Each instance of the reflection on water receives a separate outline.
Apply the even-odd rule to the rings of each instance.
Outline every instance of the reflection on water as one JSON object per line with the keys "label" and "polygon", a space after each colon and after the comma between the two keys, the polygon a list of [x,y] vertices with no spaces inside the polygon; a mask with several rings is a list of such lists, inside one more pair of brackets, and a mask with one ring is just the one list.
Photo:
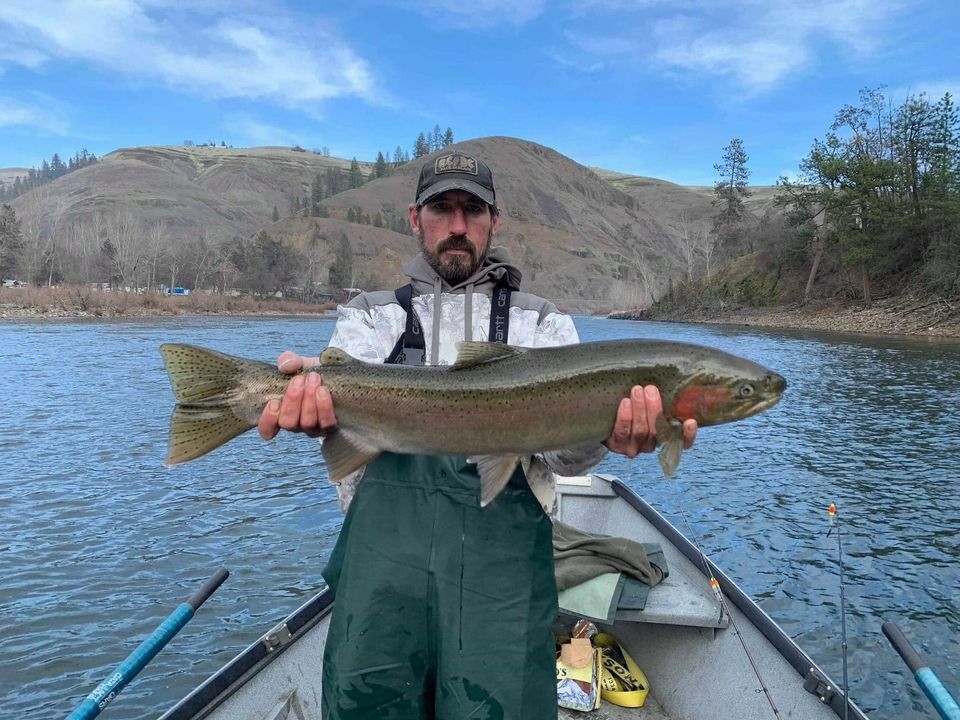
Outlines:
{"label": "reflection on water", "polygon": [[[168,470],[161,466],[172,399],[157,348],[161,342],[190,342],[249,357],[271,359],[286,347],[314,354],[326,344],[333,326],[328,319],[201,319],[0,325],[0,397],[6,399],[8,422],[0,426],[0,695],[7,716],[30,719],[63,716],[176,606],[221,564],[231,569],[232,577],[108,711],[113,719],[140,718],[172,703],[321,586],[320,572],[342,517],[311,439],[282,436],[266,447],[252,433],[193,463]],[[960,541],[956,538],[960,519],[960,345],[954,342],[577,319],[583,338],[660,337],[707,344],[749,357],[786,375],[790,385],[781,405],[747,422],[703,430],[672,481],[661,478],[655,458],[608,458],[600,469],[620,475],[686,532],[695,531],[706,551],[836,679],[841,675],[837,541],[826,537],[827,504],[837,502],[843,520],[851,693],[873,718],[933,718],[933,714],[879,631],[882,619],[897,619],[949,688],[960,687]]]}

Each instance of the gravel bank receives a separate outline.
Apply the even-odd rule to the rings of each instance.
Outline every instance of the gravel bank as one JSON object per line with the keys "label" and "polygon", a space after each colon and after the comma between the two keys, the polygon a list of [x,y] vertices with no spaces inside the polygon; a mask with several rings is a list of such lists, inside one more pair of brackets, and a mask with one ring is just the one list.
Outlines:
{"label": "gravel bank", "polygon": [[785,328],[797,328],[878,335],[885,334],[960,337],[960,302],[907,296],[878,300],[869,306],[858,303],[821,303],[804,307],[790,306],[771,308],[740,308],[713,312],[695,311],[676,311],[666,312],[632,311],[611,314],[611,317],[626,319],[690,322]]}

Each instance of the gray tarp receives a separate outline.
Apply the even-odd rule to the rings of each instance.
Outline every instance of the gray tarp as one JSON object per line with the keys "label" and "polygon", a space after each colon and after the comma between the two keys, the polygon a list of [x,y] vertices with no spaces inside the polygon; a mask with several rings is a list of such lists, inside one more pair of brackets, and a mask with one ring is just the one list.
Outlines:
{"label": "gray tarp", "polygon": [[557,586],[561,591],[605,573],[620,572],[635,578],[651,586],[657,585],[667,573],[662,553],[654,553],[655,562],[651,560],[649,551],[656,547],[618,537],[597,537],[559,522],[553,522],[553,548]]}

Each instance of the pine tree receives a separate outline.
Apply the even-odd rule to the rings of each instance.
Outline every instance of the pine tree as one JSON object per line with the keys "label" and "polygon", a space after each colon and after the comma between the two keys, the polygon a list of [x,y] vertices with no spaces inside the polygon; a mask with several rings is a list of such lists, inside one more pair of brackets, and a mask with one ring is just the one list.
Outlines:
{"label": "pine tree", "polygon": [[364,182],[364,177],[363,175],[356,157],[353,157],[351,162],[349,174],[349,187],[352,189],[362,186]]}
{"label": "pine tree", "polygon": [[404,160],[404,152],[399,144],[395,149],[393,156],[393,163],[395,167],[403,164]]}
{"label": "pine tree", "polygon": [[444,135],[443,142],[444,147],[448,146],[454,143],[454,137],[452,129],[448,127]]}
{"label": "pine tree", "polygon": [[745,211],[743,200],[751,194],[747,187],[747,182],[750,172],[747,167],[748,157],[745,152],[742,140],[734,137],[723,151],[722,161],[713,167],[721,175],[714,188],[715,198],[713,202],[714,206],[719,206],[720,212],[714,219],[714,230],[723,242],[730,242],[743,219]]}
{"label": "pine tree", "polygon": [[374,168],[374,177],[379,178],[386,177],[389,173],[389,169],[384,155],[382,152],[378,152]]}
{"label": "pine tree", "polygon": [[424,156],[430,153],[430,147],[424,133],[422,132],[417,136],[413,150],[413,157],[416,159]]}
{"label": "pine tree", "polygon": [[56,152],[51,158],[50,167],[50,173],[51,179],[55,179],[61,176],[67,172],[67,168],[62,161]]}

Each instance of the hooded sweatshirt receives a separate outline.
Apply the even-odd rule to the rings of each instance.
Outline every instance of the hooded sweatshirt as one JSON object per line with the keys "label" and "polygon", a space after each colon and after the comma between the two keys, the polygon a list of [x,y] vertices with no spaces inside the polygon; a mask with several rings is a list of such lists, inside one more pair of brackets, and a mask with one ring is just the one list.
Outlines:
{"label": "hooded sweatshirt", "polygon": [[[412,307],[420,320],[428,365],[450,365],[456,360],[456,343],[460,341],[484,341],[488,339],[492,295],[498,283],[505,278],[512,291],[507,344],[524,347],[547,347],[577,343],[579,338],[571,317],[558,311],[554,304],[535,295],[519,292],[521,271],[509,263],[506,248],[492,247],[482,268],[460,284],[451,287],[419,254],[402,268],[413,284]],[[365,362],[382,363],[389,356],[406,326],[406,314],[392,291],[364,292],[338,309],[338,318],[330,344]],[[523,465],[528,481],[547,513],[555,513],[554,472],[564,475],[576,475],[587,471],[604,457],[607,448],[598,446],[547,453],[523,460]],[[338,490],[341,507],[346,510],[362,477],[362,469],[341,481]]]}

